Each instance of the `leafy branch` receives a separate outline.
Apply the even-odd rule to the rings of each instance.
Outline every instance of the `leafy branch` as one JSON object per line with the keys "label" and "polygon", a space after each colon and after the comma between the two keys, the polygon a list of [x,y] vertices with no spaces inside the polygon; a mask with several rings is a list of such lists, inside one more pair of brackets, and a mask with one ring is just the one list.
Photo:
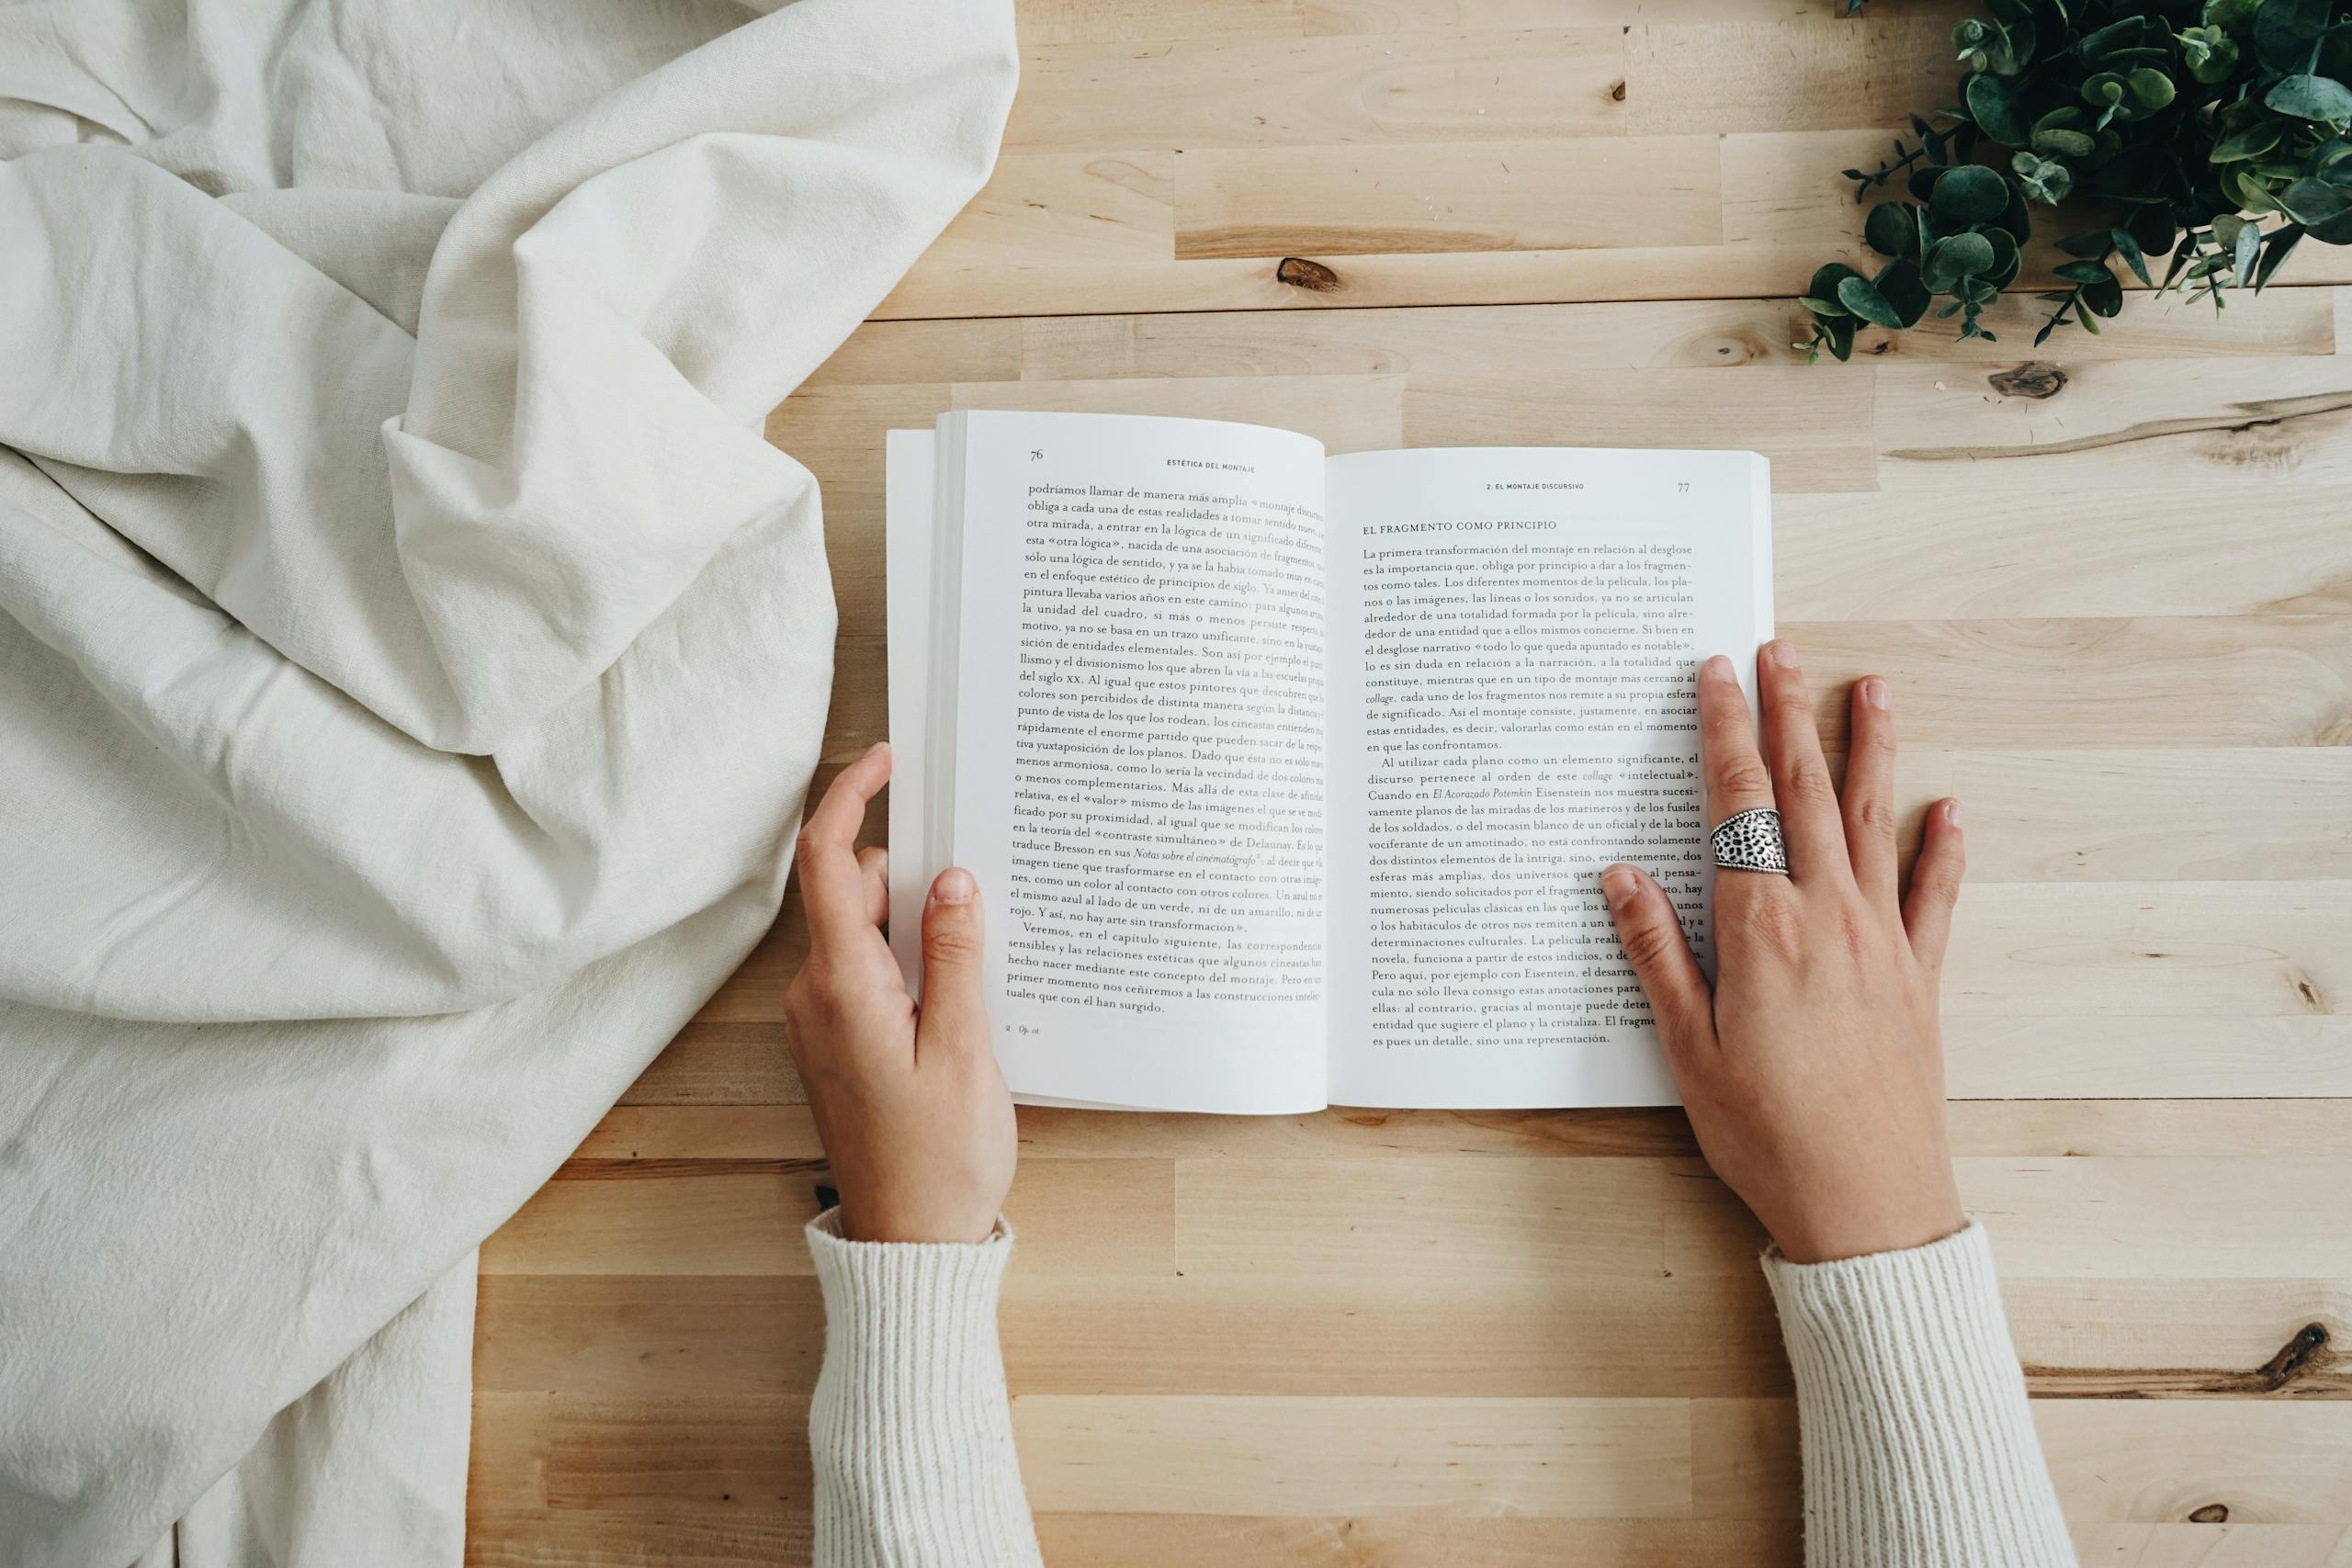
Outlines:
{"label": "leafy branch", "polygon": [[[2092,332],[2123,307],[2119,263],[2143,284],[2223,305],[2225,292],[2265,286],[2301,240],[2352,244],[2352,0],[1989,0],[1989,15],[1960,21],[1951,33],[1962,68],[1957,105],[1910,119],[1915,143],[1900,140],[1876,170],[1845,169],[1860,204],[1899,178],[1907,197],[1877,201],[1865,215],[1863,241],[1886,261],[1869,277],[1844,263],[1819,268],[1801,302],[1814,318],[1807,356],[1849,357],[1861,324],[1904,330],[1928,315],[1961,321],[1960,337],[1994,338],[1979,318],[2018,276],[2035,209],[2072,202],[2099,214],[2098,223],[2057,242],[2065,253],[2036,344],[2068,323]],[[2170,256],[2163,285],[2154,283],[2149,257]]]}

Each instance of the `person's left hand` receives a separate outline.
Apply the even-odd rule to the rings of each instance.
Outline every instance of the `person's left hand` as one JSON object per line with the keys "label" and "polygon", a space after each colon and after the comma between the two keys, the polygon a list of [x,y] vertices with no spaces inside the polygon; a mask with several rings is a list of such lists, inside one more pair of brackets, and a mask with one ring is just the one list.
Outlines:
{"label": "person's left hand", "polygon": [[812,947],[783,1000],[786,1036],[840,1193],[842,1235],[859,1241],[978,1242],[994,1231],[1016,1161],[1016,1125],[1010,1095],[993,1055],[981,992],[982,916],[977,885],[968,871],[950,867],[933,882],[923,914],[924,999],[917,1008],[880,929],[888,910],[885,850],[853,848],[867,803],[890,777],[889,749],[876,744],[837,778],[799,834],[797,862]]}

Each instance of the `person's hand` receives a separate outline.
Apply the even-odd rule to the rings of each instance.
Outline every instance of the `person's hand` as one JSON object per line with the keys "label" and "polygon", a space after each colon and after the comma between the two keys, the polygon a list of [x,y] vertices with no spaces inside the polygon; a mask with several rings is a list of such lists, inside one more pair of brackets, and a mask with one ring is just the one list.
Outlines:
{"label": "person's hand", "polygon": [[840,1195],[842,1235],[863,1241],[978,1242],[993,1232],[1015,1168],[1017,1131],[1011,1100],[992,1052],[979,980],[983,919],[977,885],[968,871],[950,867],[934,880],[923,912],[924,998],[917,1008],[880,930],[888,912],[886,852],[853,848],[867,803],[890,776],[889,750],[877,744],[839,775],[799,834],[797,862],[810,935],[810,953],[783,999],[786,1034]]}
{"label": "person's hand", "polygon": [[1932,806],[1906,896],[1900,890],[1893,786],[1894,743],[1887,682],[1868,677],[1853,689],[1851,740],[1842,803],[1827,769],[1794,649],[1776,641],[1759,652],[1758,668],[1769,768],[1729,660],[1710,659],[1697,680],[1709,824],[1757,807],[1781,811],[1792,876],[1718,869],[1713,921],[1719,978],[1711,991],[1661,886],[1628,864],[1607,867],[1601,881],[1621,940],[1643,984],[1701,1147],[1717,1174],[1747,1202],[1791,1260],[1813,1262],[1908,1247],[1950,1235],[1965,1225],[1949,1153],[1937,995],[1939,972],[1964,864],[1957,801]]}

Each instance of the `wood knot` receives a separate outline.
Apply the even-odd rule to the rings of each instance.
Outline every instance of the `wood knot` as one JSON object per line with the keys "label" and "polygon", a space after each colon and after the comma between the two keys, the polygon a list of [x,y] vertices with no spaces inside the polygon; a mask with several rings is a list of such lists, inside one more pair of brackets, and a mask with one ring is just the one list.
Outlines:
{"label": "wood knot", "polygon": [[2329,1350],[2331,1337],[2325,1325],[2313,1321],[2297,1332],[2256,1374],[2261,1388],[2270,1392],[2286,1387],[2302,1374],[2318,1370],[2334,1358]]}
{"label": "wood knot", "polygon": [[1627,81],[1621,79],[1613,85],[1609,95],[1612,101],[1623,103],[1627,99],[1628,85]]}
{"label": "wood knot", "polygon": [[2229,1509],[2226,1504],[2215,1503],[2198,1507],[2188,1515],[2188,1522],[2199,1524],[2218,1524],[2226,1523],[2229,1517]]}
{"label": "wood knot", "polygon": [[1279,282],[1317,292],[1329,292],[1340,288],[1340,280],[1336,271],[1322,264],[1300,257],[1285,257],[1279,264],[1275,275]]}
{"label": "wood knot", "polygon": [[2056,363],[2037,360],[2024,362],[2007,370],[1995,373],[1988,377],[1988,383],[1996,392],[2005,397],[2018,397],[2039,400],[2054,396],[2067,384],[2068,377]]}

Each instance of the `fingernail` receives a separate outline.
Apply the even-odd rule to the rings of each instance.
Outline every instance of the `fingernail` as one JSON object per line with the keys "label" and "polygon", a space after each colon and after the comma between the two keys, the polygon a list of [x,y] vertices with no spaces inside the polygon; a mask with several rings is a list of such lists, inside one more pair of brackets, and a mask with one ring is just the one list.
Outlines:
{"label": "fingernail", "polygon": [[1889,694],[1887,684],[1881,679],[1875,676],[1865,679],[1861,684],[1861,695],[1866,705],[1873,709],[1883,711],[1889,706]]}
{"label": "fingernail", "polygon": [[869,747],[865,756],[868,758],[888,750],[889,744],[886,741],[877,741]]}
{"label": "fingernail", "polygon": [[1782,639],[1775,639],[1768,645],[1767,652],[1770,659],[1775,665],[1787,669],[1796,669],[1799,665],[1798,655],[1792,645]]}
{"label": "fingernail", "polygon": [[1638,875],[1632,868],[1623,865],[1611,865],[1601,873],[1600,881],[1606,901],[1612,911],[1620,910],[1635,897],[1640,887]]}
{"label": "fingernail", "polygon": [[1957,828],[1962,825],[1962,812],[1961,803],[1956,799],[1951,799],[1945,802],[1944,810],[1946,821],[1951,827]]}
{"label": "fingernail", "polygon": [[1701,674],[1702,679],[1726,681],[1735,679],[1733,666],[1727,657],[1720,654],[1710,657],[1702,666]]}
{"label": "fingernail", "polygon": [[934,882],[932,891],[933,901],[943,904],[961,904],[970,901],[978,889],[975,880],[969,872],[960,867],[951,867],[942,873]]}

